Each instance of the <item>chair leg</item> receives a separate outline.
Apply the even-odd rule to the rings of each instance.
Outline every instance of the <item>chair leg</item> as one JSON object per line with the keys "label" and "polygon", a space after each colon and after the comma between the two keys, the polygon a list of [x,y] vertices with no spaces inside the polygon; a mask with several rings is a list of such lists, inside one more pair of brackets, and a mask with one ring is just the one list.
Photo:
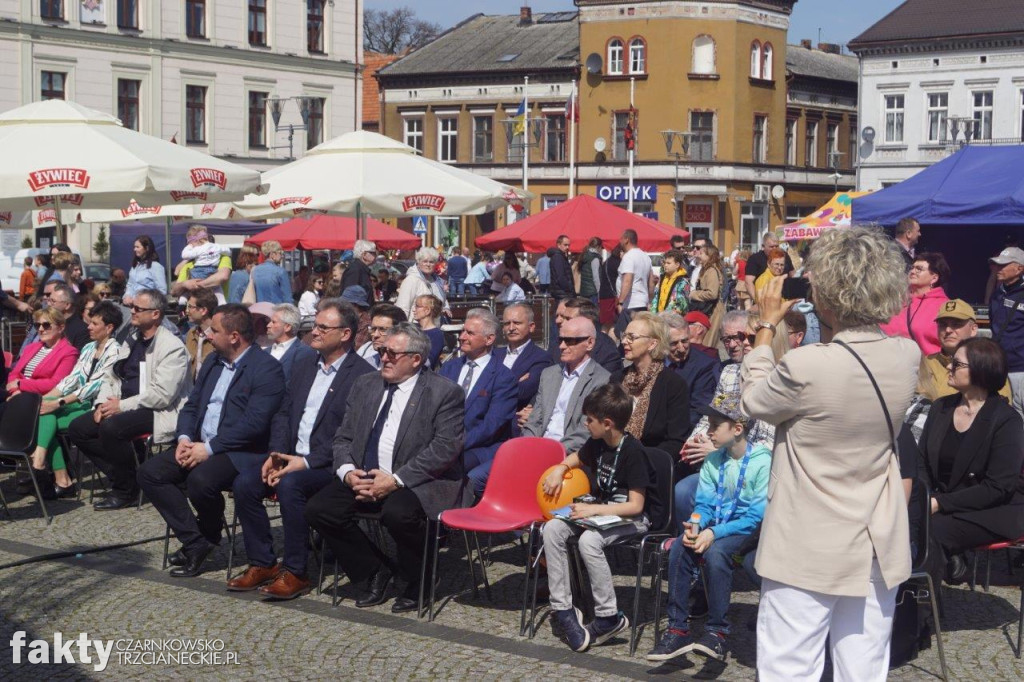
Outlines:
{"label": "chair leg", "polygon": [[0,506],[9,518],[13,520],[13,516],[10,511],[8,507],[7,502],[1,488],[0,490]]}
{"label": "chair leg", "polygon": [[532,574],[533,578],[532,591],[530,595],[530,613],[528,625],[529,629],[529,638],[532,640],[536,633],[537,591],[539,580],[539,574],[540,560],[543,554],[543,543],[538,541],[535,545],[537,555],[532,566]]}
{"label": "chair leg", "polygon": [[534,548],[534,541],[536,530],[536,522],[530,524],[527,540],[524,543],[525,558],[524,563],[524,579],[523,598],[521,608],[520,630],[519,634],[522,638],[526,633],[526,616],[532,572],[532,555]]}
{"label": "chair leg", "polygon": [[985,552],[986,568],[986,574],[985,581],[983,589],[987,593],[989,592],[990,584],[991,569],[992,559],[992,552]]}
{"label": "chair leg", "polygon": [[[474,532],[473,536],[478,558],[480,562],[485,591],[487,597],[489,601],[493,601],[486,569],[486,563],[485,558],[481,551],[481,547],[479,541],[478,533]],[[490,536],[488,536],[488,540],[491,540]]]}
{"label": "chair leg", "polygon": [[46,526],[50,525],[52,518],[49,514],[39,486],[37,478],[32,469],[32,465],[28,455],[25,455],[26,461],[29,468],[29,474],[38,500],[39,500],[44,517],[46,521]]}
{"label": "chair leg", "polygon": [[972,576],[969,585],[971,591],[974,591],[977,583],[977,568],[979,551],[973,552],[972,563]]}
{"label": "chair leg", "polygon": [[470,574],[473,593],[473,598],[478,600],[479,596],[475,573],[475,567],[472,552],[469,543],[467,531],[462,531],[463,536],[467,561],[469,565]]}
{"label": "chair leg", "polygon": [[1021,598],[1019,608],[1019,617],[1018,626],[1017,645],[1015,655],[1017,659],[1020,659],[1022,654],[1022,631],[1024,631],[1024,584],[1021,585]]}
{"label": "chair leg", "polygon": [[[926,579],[929,592],[930,603],[936,635],[936,640],[942,674],[942,678],[944,682],[948,682],[949,679],[944,650],[937,598],[934,584],[930,574],[925,574]],[[1024,601],[1024,596],[1021,600]]]}
{"label": "chair leg", "polygon": [[[228,562],[226,574],[226,580],[230,582],[232,575],[233,563],[235,551],[235,545],[234,540],[238,527],[238,519],[237,508],[234,508],[233,517],[230,530],[229,529],[228,535],[230,544],[228,558]],[[140,506],[141,504],[141,491],[140,493]]]}
{"label": "chair leg", "polygon": [[[439,517],[435,522],[435,533],[433,546],[430,551],[432,558],[432,571],[429,581],[430,592],[429,607],[427,614],[428,622],[433,622],[434,616],[434,609],[436,593],[440,547],[440,542],[443,529],[442,523]],[[428,523],[428,539],[430,529]],[[424,582],[421,579],[421,588]]]}
{"label": "chair leg", "polygon": [[640,595],[642,588],[642,581],[646,555],[646,546],[642,540],[638,551],[636,580],[634,594],[630,639],[629,656],[634,655],[638,645],[638,629],[640,605]]}
{"label": "chair leg", "polygon": [[656,548],[654,574],[652,577],[652,589],[654,597],[654,611],[653,615],[654,623],[654,639],[656,643],[660,640],[661,593],[662,587],[663,577],[662,565],[664,554],[660,546]]}
{"label": "chair leg", "polygon": [[332,607],[336,607],[339,602],[338,595],[338,587],[340,578],[338,561],[335,557],[333,564],[333,574],[332,597]]}
{"label": "chair leg", "polygon": [[169,545],[171,530],[169,524],[165,528],[163,559],[162,570],[166,570],[168,565],[169,551]]}
{"label": "chair leg", "polygon": [[326,561],[325,550],[325,544],[322,538],[319,544],[319,552],[317,594],[322,596],[323,589],[324,565]]}

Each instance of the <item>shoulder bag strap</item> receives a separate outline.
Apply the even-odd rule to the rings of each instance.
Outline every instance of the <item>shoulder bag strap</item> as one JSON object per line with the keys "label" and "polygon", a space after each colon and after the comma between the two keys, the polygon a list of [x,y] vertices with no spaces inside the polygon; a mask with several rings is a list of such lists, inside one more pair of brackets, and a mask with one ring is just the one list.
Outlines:
{"label": "shoulder bag strap", "polygon": [[880,402],[890,434],[894,452],[898,452],[894,427],[882,393],[872,373],[860,356],[848,345],[840,340],[834,342],[848,351],[856,359],[866,372],[870,380]]}

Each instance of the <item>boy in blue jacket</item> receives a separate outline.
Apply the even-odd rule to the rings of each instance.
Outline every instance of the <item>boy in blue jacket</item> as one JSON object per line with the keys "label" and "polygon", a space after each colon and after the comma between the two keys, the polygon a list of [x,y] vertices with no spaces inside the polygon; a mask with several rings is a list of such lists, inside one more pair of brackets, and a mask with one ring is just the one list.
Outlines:
{"label": "boy in blue jacket", "polygon": [[[736,393],[718,395],[702,412],[708,415],[710,423],[708,436],[717,449],[706,458],[701,468],[694,512],[699,518],[683,524],[683,534],[672,543],[669,558],[669,582],[668,629],[657,644],[647,655],[647,660],[664,661],[693,651],[721,661],[726,658],[729,624],[725,617],[729,606],[734,562],[733,557],[762,520],[765,508],[771,463],[771,452],[765,445],[748,444],[746,437],[752,422],[739,411],[740,395]],[[687,622],[692,576],[702,557],[709,611],[704,633],[700,638],[693,638]]]}

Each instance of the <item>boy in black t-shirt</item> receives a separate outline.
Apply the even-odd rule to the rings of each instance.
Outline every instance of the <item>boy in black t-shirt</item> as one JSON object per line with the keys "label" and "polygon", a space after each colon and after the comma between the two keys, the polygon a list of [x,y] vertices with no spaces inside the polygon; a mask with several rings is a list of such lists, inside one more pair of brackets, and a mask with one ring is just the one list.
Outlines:
{"label": "boy in black t-shirt", "polygon": [[[578,452],[568,455],[561,468],[556,468],[542,483],[547,495],[558,496],[565,472],[574,468],[586,468],[595,503],[578,502],[571,505],[570,520],[556,518],[544,524],[543,531],[553,621],[560,626],[563,638],[573,651],[584,652],[591,644],[598,645],[630,626],[627,617],[618,610],[610,568],[604,553],[604,548],[622,539],[649,530],[650,522],[645,510],[649,489],[653,484],[641,442],[623,432],[632,412],[632,400],[619,384],[607,384],[596,389],[584,400],[583,411],[591,437]],[[578,546],[590,579],[595,608],[595,620],[584,627],[581,612],[573,607],[570,587],[567,542],[572,536],[579,536]],[[599,529],[580,525],[581,520],[603,515],[622,517],[623,523]]]}

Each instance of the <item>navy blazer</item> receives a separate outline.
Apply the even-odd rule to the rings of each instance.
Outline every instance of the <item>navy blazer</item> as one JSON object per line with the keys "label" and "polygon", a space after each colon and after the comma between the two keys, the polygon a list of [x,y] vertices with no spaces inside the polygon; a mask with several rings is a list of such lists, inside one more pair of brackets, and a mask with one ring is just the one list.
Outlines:
{"label": "navy blazer", "polygon": [[[227,453],[236,467],[252,466],[252,454],[265,455],[268,451],[269,438],[273,416],[279,409],[286,391],[283,370],[277,360],[254,344],[240,360],[228,389],[220,417],[217,434],[208,444],[215,455]],[[209,400],[224,368],[219,353],[213,352],[205,359],[186,403],[179,412],[176,432],[178,437],[186,436],[194,442],[202,441],[201,431]]]}
{"label": "navy blazer", "polygon": [[[515,418],[517,391],[517,377],[493,355],[473,387],[472,395],[467,398],[465,405],[465,432],[464,451],[481,448],[495,453],[500,444],[511,437],[511,426]],[[463,356],[445,363],[441,368],[439,374],[458,385],[460,373],[467,359]]]}
{"label": "navy blazer", "polygon": [[[510,370],[518,383],[517,398],[517,410],[529,405],[538,391],[540,383],[540,376],[543,370],[554,363],[550,355],[544,350],[531,341],[526,346],[517,356]],[[507,347],[493,349],[493,359],[503,364],[507,353]]]}
{"label": "navy blazer", "polygon": [[[308,466],[312,469],[331,466],[333,460],[333,439],[345,415],[349,391],[355,379],[361,375],[375,371],[371,365],[350,350],[346,355],[333,378],[329,389],[318,409],[309,440]],[[310,354],[303,354],[295,359],[286,394],[277,413],[274,417],[269,446],[271,452],[294,454],[301,422],[305,409],[307,399],[319,369],[320,355],[310,348]]]}
{"label": "navy blazer", "polygon": [[670,358],[666,358],[665,364],[686,381],[690,392],[690,431],[696,426],[702,415],[701,410],[709,405],[714,398],[721,371],[721,364],[717,361],[700,352],[695,352],[692,347],[687,358],[680,366],[672,362]]}
{"label": "navy blazer", "polygon": [[[291,345],[279,361],[283,369],[286,382],[290,381],[291,374],[294,363],[300,359],[307,360],[311,358],[318,358],[318,354],[309,346],[303,343],[301,339],[296,339]],[[269,348],[265,350],[269,354],[270,350]]]}

